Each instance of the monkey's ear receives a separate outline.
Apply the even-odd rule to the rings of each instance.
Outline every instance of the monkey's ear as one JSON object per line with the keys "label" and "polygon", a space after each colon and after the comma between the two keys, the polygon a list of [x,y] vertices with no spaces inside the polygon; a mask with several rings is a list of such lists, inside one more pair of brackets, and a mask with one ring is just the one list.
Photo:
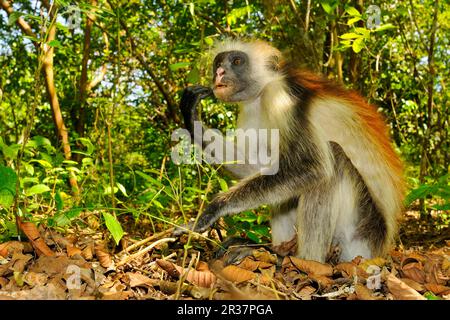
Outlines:
{"label": "monkey's ear", "polygon": [[269,69],[276,72],[280,70],[281,66],[281,61],[280,57],[276,55],[273,55],[269,57],[268,61],[268,65],[267,65]]}

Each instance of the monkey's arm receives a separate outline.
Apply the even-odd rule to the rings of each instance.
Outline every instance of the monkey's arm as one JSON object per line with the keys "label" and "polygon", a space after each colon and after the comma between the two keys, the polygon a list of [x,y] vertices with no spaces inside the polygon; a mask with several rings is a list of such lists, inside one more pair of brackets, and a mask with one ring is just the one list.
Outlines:
{"label": "monkey's arm", "polygon": [[[204,231],[222,216],[233,214],[258,207],[263,204],[276,204],[287,200],[304,192],[308,192],[307,188],[313,188],[319,184],[326,181],[327,177],[320,162],[311,158],[305,159],[289,159],[284,157],[280,157],[280,163],[278,172],[273,175],[262,175],[258,174],[252,177],[243,180],[226,192],[217,195],[207,207],[199,218],[196,226],[195,231],[200,232]],[[183,232],[181,229],[178,234]],[[291,165],[295,162],[295,166]]]}
{"label": "monkey's arm", "polygon": [[[203,140],[203,135],[194,135],[195,122],[200,120],[198,106],[201,100],[213,95],[212,89],[207,87],[197,85],[195,86],[187,87],[184,91],[180,103],[180,109],[182,113],[186,129],[190,132],[191,137],[197,145],[201,146],[203,150],[208,144],[208,142]],[[246,177],[253,174],[259,170],[259,166],[254,164],[249,164],[249,160],[241,164],[226,163],[222,166],[233,175],[239,178]],[[237,159],[245,159],[246,157],[234,142],[226,139],[218,130],[210,130],[209,135],[214,144],[223,146],[222,150],[234,150]],[[223,163],[221,160],[225,158],[222,153],[212,154],[205,153],[204,156],[207,162],[212,163]],[[201,124],[203,129],[202,132],[209,129],[206,125]]]}

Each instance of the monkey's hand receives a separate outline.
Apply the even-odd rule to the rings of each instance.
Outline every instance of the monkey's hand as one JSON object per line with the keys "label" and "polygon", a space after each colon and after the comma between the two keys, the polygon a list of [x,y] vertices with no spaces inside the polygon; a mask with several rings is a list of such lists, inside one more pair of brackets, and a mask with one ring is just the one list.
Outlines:
{"label": "monkey's hand", "polygon": [[198,112],[197,107],[201,100],[210,96],[214,94],[211,88],[197,85],[185,88],[180,103],[180,109],[183,116],[185,126],[193,135],[194,121],[198,120]]}
{"label": "monkey's hand", "polygon": [[213,224],[218,220],[220,216],[219,212],[219,201],[213,200],[206,208],[199,218],[193,230],[194,222],[190,222],[175,229],[173,233],[174,236],[180,236],[181,234],[189,232],[190,230],[196,232],[201,233],[205,231]]}

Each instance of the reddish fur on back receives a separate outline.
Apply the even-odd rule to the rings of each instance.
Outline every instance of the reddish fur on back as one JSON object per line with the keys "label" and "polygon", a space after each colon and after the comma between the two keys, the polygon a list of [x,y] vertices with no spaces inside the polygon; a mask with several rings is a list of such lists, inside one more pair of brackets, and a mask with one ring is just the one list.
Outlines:
{"label": "reddish fur on back", "polygon": [[403,167],[401,161],[393,149],[387,127],[381,114],[377,112],[375,106],[371,105],[359,94],[356,91],[347,89],[326,79],[320,77],[308,71],[295,70],[292,74],[300,85],[320,96],[325,97],[333,97],[346,102],[354,111],[358,116],[363,125],[368,130],[364,132],[369,139],[377,148],[380,155],[383,160],[389,167],[392,172],[392,176],[398,178],[394,181],[398,193],[398,197],[402,198],[405,190],[404,182],[402,177],[403,173]]}

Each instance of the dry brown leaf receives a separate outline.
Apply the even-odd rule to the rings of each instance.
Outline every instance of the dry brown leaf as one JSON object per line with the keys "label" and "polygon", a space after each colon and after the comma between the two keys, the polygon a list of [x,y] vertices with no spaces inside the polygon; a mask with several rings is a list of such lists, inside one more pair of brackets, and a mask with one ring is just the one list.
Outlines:
{"label": "dry brown leaf", "polygon": [[39,256],[41,255],[48,256],[54,256],[55,254],[47,245],[44,240],[41,236],[39,231],[34,223],[30,222],[21,222],[19,218],[19,226],[20,228],[25,234],[30,241]]}
{"label": "dry brown leaf", "polygon": [[276,255],[271,253],[263,248],[259,248],[261,249],[253,250],[252,252],[252,256],[256,258],[256,260],[263,262],[271,263],[272,264],[276,264],[277,262],[277,257]]}
{"label": "dry brown leaf", "polygon": [[376,298],[372,296],[372,292],[365,286],[361,284],[356,284],[355,287],[356,295],[358,300],[376,300]]}
{"label": "dry brown leaf", "polygon": [[437,295],[441,295],[441,294],[445,295],[450,293],[450,287],[445,286],[437,284],[431,283],[429,283],[424,285],[426,289],[432,292]]}
{"label": "dry brown leaf", "polygon": [[186,279],[189,282],[195,285],[206,288],[210,288],[216,281],[216,277],[210,270],[201,271],[193,269],[187,270],[183,268],[168,261],[159,259],[156,261],[159,266],[173,277],[178,278],[183,275],[187,272]]}
{"label": "dry brown leaf", "polygon": [[101,266],[105,268],[109,268],[112,264],[113,262],[109,253],[106,249],[103,243],[99,243],[95,245],[95,254],[97,257],[99,261]]}
{"label": "dry brown leaf", "polygon": [[8,292],[4,291],[0,292],[0,296],[5,297],[9,297],[16,300],[64,300],[67,298],[66,295],[65,290],[58,287],[53,284],[49,284],[45,286],[36,286],[29,290],[24,290]]}
{"label": "dry brown leaf", "polygon": [[141,286],[146,287],[151,287],[156,284],[159,280],[152,279],[144,275],[137,273],[127,272],[126,274],[129,278],[129,283],[130,287],[137,287]]}
{"label": "dry brown leaf", "polygon": [[335,266],[335,269],[340,272],[343,273],[343,276],[350,277],[357,275],[357,265],[351,262],[342,262],[344,263],[339,263],[339,264]]}
{"label": "dry brown leaf", "polygon": [[272,283],[273,279],[273,277],[263,274],[256,274],[256,278],[258,281],[258,283],[263,285],[268,286]]}
{"label": "dry brown leaf", "polygon": [[204,271],[200,271],[193,269],[188,270],[184,269],[179,266],[175,265],[175,266],[179,273],[183,275],[187,271],[186,280],[189,282],[200,287],[206,288],[210,288],[214,285],[216,281],[216,277],[212,272],[208,270]]}
{"label": "dry brown leaf", "polygon": [[443,261],[442,264],[442,269],[444,273],[447,277],[450,277],[450,257],[445,256]]}
{"label": "dry brown leaf", "polygon": [[315,293],[318,290],[311,286],[305,286],[298,292],[298,296],[303,300],[311,300],[311,295]]}
{"label": "dry brown leaf", "polygon": [[196,267],[196,270],[199,271],[208,271],[210,270],[209,267],[208,263],[207,263],[203,261],[199,261]]}
{"label": "dry brown leaf", "polygon": [[404,276],[417,282],[421,284],[424,284],[426,279],[426,275],[420,262],[411,262],[415,260],[407,260],[410,261],[410,262],[406,264],[402,263],[401,266],[401,271]]}
{"label": "dry brown leaf", "polygon": [[376,257],[376,258],[364,260],[359,264],[359,267],[363,270],[367,272],[367,269],[371,267],[372,266],[377,266],[381,268],[382,267],[386,264],[386,260],[380,257]]}
{"label": "dry brown leaf", "polygon": [[309,274],[309,277],[313,280],[317,282],[320,286],[322,288],[327,288],[334,284],[334,281],[331,279],[325,276],[321,275]]}
{"label": "dry brown leaf", "polygon": [[239,267],[250,271],[254,271],[258,269],[264,269],[272,267],[274,265],[271,263],[269,263],[261,261],[255,261],[252,257],[248,256],[247,256],[236,266],[240,266]]}
{"label": "dry brown leaf", "polygon": [[224,268],[221,271],[222,276],[226,279],[232,282],[239,283],[250,280],[254,279],[256,276],[256,274],[248,270],[240,268],[236,266],[232,265],[229,265]]}
{"label": "dry brown leaf", "polygon": [[81,249],[78,248],[70,244],[69,244],[66,246],[67,254],[70,258],[71,257],[75,255],[80,254],[82,253]]}
{"label": "dry brown leaf", "polygon": [[426,298],[421,295],[415,290],[393,275],[389,274],[387,278],[387,285],[390,291],[396,300],[426,300]]}
{"label": "dry brown leaf", "polygon": [[118,292],[106,292],[102,293],[102,295],[101,299],[104,300],[128,300],[129,297],[133,295],[132,291],[122,291]]}
{"label": "dry brown leaf", "polygon": [[313,274],[317,276],[331,276],[333,273],[333,269],[330,264],[325,264],[318,262],[310,260],[306,260],[295,257],[289,257],[289,258],[294,265],[300,270],[307,273],[308,274]]}
{"label": "dry brown leaf", "polygon": [[41,256],[29,269],[29,271],[39,273],[44,273],[50,276],[54,276],[58,274],[63,275],[66,273],[68,266],[75,265],[81,268],[90,268],[90,264],[79,260],[70,259],[66,256],[57,256],[51,257]]}
{"label": "dry brown leaf", "polygon": [[424,285],[421,284],[411,279],[407,278],[401,278],[400,280],[402,281],[409,286],[415,290],[422,293],[426,290]]}
{"label": "dry brown leaf", "polygon": [[180,277],[181,273],[178,269],[177,269],[175,264],[169,261],[160,259],[157,259],[156,262],[158,265],[160,267],[165,271],[173,278],[177,279]]}
{"label": "dry brown leaf", "polygon": [[48,279],[48,275],[43,273],[27,272],[24,276],[23,278],[24,282],[31,286],[31,287],[38,286],[42,286],[46,284]]}
{"label": "dry brown leaf", "polygon": [[4,243],[1,243],[0,246],[0,256],[5,257],[9,256],[11,254],[15,251],[23,251],[23,247],[24,248],[22,243],[18,241],[8,241]]}
{"label": "dry brown leaf", "polygon": [[295,254],[297,250],[297,236],[295,236],[289,241],[282,242],[280,245],[273,246],[271,247],[272,251],[276,253],[281,256],[286,256]]}
{"label": "dry brown leaf", "polygon": [[82,251],[81,253],[82,257],[89,261],[90,260],[93,258],[93,246],[90,244],[88,244]]}
{"label": "dry brown leaf", "polygon": [[32,258],[33,257],[29,254],[24,255],[20,252],[15,252],[12,257],[10,263],[11,261],[11,266],[8,268],[15,272],[19,272],[19,273],[23,272],[25,268],[28,263]]}
{"label": "dry brown leaf", "polygon": [[6,286],[8,284],[9,280],[7,278],[1,277],[0,278],[0,288],[2,288]]}

